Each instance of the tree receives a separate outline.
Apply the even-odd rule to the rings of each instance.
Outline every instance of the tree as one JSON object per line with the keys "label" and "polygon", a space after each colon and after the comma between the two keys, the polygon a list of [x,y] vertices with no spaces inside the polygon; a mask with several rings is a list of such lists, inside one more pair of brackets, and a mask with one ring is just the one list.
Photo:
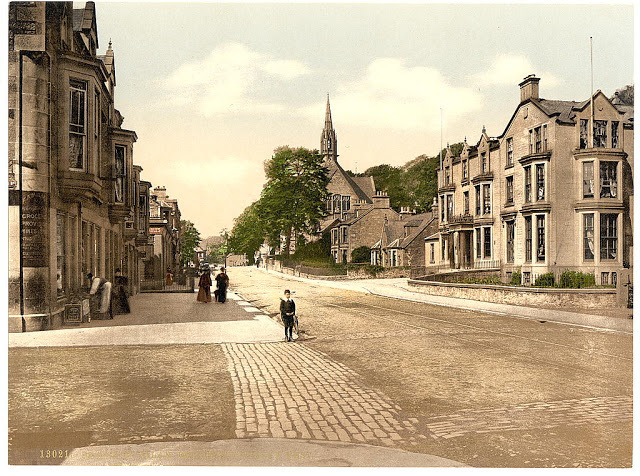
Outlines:
{"label": "tree", "polygon": [[291,239],[301,233],[316,233],[320,219],[326,215],[324,204],[328,196],[327,186],[329,182],[328,169],[324,167],[322,158],[317,150],[312,151],[305,148],[292,148],[285,146],[275,150],[272,158],[265,163],[265,171],[267,179],[258,206],[258,212],[265,226],[266,236],[271,243],[277,243],[282,235],[285,239],[284,254],[288,255],[290,251]]}
{"label": "tree", "polygon": [[354,263],[369,263],[371,258],[371,249],[367,246],[361,246],[354,249],[351,254],[351,261]]}
{"label": "tree", "polygon": [[196,251],[196,247],[200,244],[201,240],[199,231],[197,230],[192,222],[187,220],[181,220],[180,224],[181,228],[182,243],[181,248],[181,264],[185,267],[193,258]]}
{"label": "tree", "polygon": [[229,233],[225,228],[220,232],[220,236],[223,240],[219,242],[214,243],[210,243],[207,250],[208,258],[208,263],[224,263],[226,257],[229,253],[228,241],[229,237]]}
{"label": "tree", "polygon": [[250,205],[235,219],[233,227],[228,237],[227,244],[229,251],[239,254],[246,254],[251,261],[255,252],[263,244],[266,234],[264,224],[259,212],[259,202],[257,201]]}
{"label": "tree", "polygon": [[634,85],[628,85],[623,88],[617,90],[614,96],[617,96],[623,104],[631,106],[635,105],[634,104]]}

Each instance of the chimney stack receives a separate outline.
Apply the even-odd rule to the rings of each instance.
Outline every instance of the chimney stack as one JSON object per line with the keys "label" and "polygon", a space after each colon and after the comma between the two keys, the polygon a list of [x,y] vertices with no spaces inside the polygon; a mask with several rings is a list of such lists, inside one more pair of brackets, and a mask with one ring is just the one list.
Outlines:
{"label": "chimney stack", "polygon": [[536,75],[532,74],[525,77],[523,81],[519,84],[521,93],[521,103],[529,99],[539,99],[539,84],[540,78],[534,77]]}

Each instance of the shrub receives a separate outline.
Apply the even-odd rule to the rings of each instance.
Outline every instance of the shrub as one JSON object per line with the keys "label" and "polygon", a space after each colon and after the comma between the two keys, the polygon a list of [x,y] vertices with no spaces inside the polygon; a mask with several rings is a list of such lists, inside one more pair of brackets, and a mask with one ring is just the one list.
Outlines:
{"label": "shrub", "polygon": [[520,286],[522,281],[522,275],[520,270],[518,270],[513,272],[509,284],[515,286]]}
{"label": "shrub", "polygon": [[466,284],[480,284],[495,285],[499,285],[503,284],[501,280],[498,276],[487,276],[485,277],[468,277],[463,279],[462,282]]}
{"label": "shrub", "polygon": [[384,267],[377,265],[368,265],[364,267],[367,273],[373,277],[377,276],[377,273],[382,272],[384,271]]}
{"label": "shrub", "polygon": [[371,258],[371,249],[366,246],[360,246],[352,251],[351,256],[351,261],[354,263],[369,263]]}
{"label": "shrub", "polygon": [[330,251],[331,247],[329,234],[325,232],[319,240],[306,243],[303,243],[297,247],[295,252],[291,257],[292,259],[297,261],[308,260],[323,260],[330,259],[331,254]]}
{"label": "shrub", "polygon": [[551,272],[540,275],[535,281],[534,286],[545,287],[554,287],[555,285],[555,278],[554,273]]}
{"label": "shrub", "polygon": [[595,287],[595,275],[579,272],[567,270],[561,274],[559,282],[559,287],[564,288],[578,288]]}

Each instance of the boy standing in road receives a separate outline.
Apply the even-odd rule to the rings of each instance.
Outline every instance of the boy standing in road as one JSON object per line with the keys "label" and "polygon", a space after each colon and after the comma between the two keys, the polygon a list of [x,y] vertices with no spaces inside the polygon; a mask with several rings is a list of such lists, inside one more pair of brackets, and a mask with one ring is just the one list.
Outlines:
{"label": "boy standing in road", "polygon": [[284,291],[284,298],[281,298],[280,308],[281,316],[283,323],[285,327],[285,341],[289,342],[293,341],[292,335],[292,331],[294,323],[295,309],[295,304],[291,297],[290,289],[289,291],[288,289]]}

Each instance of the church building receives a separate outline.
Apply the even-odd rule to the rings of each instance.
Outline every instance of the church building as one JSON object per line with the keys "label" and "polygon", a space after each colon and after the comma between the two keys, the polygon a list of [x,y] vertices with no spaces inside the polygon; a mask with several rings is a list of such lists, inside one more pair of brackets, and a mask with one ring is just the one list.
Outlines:
{"label": "church building", "polygon": [[342,168],[338,162],[337,139],[332,120],[329,96],[327,96],[325,122],[321,137],[321,145],[320,150],[324,160],[324,164],[329,170],[330,181],[327,188],[330,196],[325,205],[328,215],[320,222],[320,233],[326,232],[333,227],[348,214],[354,212],[357,203],[372,205],[376,190],[373,178],[369,176],[361,177],[352,177]]}

